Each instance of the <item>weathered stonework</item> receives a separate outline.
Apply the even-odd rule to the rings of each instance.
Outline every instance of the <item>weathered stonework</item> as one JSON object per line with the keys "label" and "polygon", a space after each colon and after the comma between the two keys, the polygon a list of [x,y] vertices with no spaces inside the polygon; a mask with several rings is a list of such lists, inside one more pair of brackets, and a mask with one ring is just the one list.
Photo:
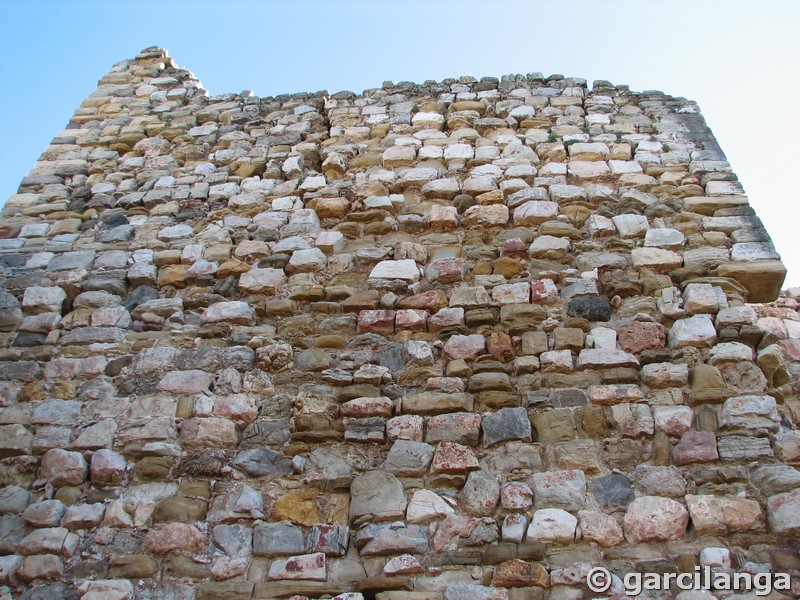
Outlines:
{"label": "weathered stonework", "polygon": [[710,562],[738,571],[790,572],[800,594],[800,400],[800,318],[796,293],[781,293],[785,269],[694,102],[599,81],[536,75],[384,85],[382,89],[258,98],[246,93],[209,97],[191,73],[176,67],[163,49],[150,48],[112,68],[49,146],[0,214],[0,598],[245,599],[320,597],[425,600],[496,598],[541,600],[590,597],[584,578],[594,565],[615,573],[685,571]]}

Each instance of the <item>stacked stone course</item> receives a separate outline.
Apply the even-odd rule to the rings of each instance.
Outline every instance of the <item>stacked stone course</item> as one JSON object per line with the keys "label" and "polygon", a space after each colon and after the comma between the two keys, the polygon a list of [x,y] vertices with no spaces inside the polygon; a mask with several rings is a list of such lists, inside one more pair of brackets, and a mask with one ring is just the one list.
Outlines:
{"label": "stacked stone course", "polygon": [[[392,84],[368,91],[257,97],[247,93],[209,97],[193,74],[180,68],[158,47],[113,67],[49,146],[0,215],[0,587],[2,599],[241,600],[291,597],[400,600],[570,600],[592,596],[584,580],[592,567],[605,566],[619,578],[629,572],[692,572],[698,565],[735,571],[790,573],[800,596],[800,384],[800,319],[797,293],[780,293],[786,270],[694,102],[656,92],[634,93],[624,86],[539,74]],[[616,578],[609,595],[625,594]]]}

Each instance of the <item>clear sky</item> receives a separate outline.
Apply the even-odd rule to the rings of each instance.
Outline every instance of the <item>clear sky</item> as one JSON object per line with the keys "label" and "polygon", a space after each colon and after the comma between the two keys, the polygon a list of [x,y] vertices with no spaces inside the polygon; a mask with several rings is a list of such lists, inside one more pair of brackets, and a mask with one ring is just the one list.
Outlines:
{"label": "clear sky", "polygon": [[237,1],[1,0],[0,11],[0,202],[4,202],[52,139],[112,65],[153,44],[167,48],[179,66],[193,71],[212,95],[249,89],[261,96],[304,91],[356,91],[379,86],[384,80],[421,82],[465,75],[479,76],[540,71],[628,85],[634,90],[654,89],[696,100],[790,271],[785,286],[800,286],[800,210],[794,187],[800,126],[795,103],[800,96],[800,3],[796,0],[627,0],[429,1],[403,0]]}

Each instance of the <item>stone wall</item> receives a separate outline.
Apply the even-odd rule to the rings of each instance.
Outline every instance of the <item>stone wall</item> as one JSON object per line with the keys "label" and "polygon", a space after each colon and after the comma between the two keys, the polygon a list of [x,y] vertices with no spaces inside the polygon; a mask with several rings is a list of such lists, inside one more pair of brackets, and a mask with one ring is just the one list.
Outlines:
{"label": "stone wall", "polygon": [[625,86],[541,74],[392,84],[368,91],[257,97],[244,93],[209,97],[191,73],[177,68],[162,49],[150,48],[110,69],[5,205],[0,220],[0,586],[0,598],[189,600],[314,597],[405,599],[575,599],[591,596],[584,579],[591,567],[604,565],[620,578],[629,572],[691,572],[699,565],[742,572],[800,572],[800,431],[800,320],[796,294],[780,294],[785,269],[694,102],[656,92],[633,93]]}

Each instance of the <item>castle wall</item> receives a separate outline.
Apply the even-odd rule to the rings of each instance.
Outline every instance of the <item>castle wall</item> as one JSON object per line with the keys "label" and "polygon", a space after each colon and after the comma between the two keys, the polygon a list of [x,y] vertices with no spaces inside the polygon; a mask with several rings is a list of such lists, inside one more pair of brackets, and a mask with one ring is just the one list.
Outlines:
{"label": "castle wall", "polygon": [[[196,78],[156,47],[113,67],[49,146],[0,214],[0,591],[0,598],[248,599],[333,596],[347,592],[385,599],[574,599],[592,596],[585,576],[600,565],[621,579],[628,573],[694,572],[696,567],[791,574],[800,593],[800,431],[800,319],[797,298],[780,293],[786,270],[695,103],[656,92],[541,74],[386,85],[360,94],[324,92],[261,98],[241,93],[209,97]],[[618,578],[609,594],[625,594]]]}

